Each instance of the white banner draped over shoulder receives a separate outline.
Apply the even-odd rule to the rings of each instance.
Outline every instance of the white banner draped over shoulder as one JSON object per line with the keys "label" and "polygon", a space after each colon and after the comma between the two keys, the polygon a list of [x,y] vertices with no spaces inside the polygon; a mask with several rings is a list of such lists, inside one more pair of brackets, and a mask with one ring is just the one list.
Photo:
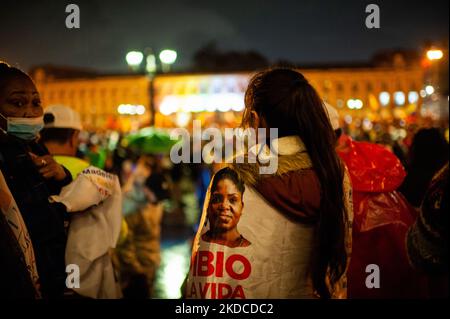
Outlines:
{"label": "white banner draped over shoulder", "polygon": [[191,264],[185,293],[187,298],[217,299],[228,298],[244,299],[255,298],[314,298],[309,266],[314,247],[313,242],[314,227],[293,222],[280,213],[271,206],[254,190],[247,185],[243,198],[244,207],[237,227],[238,231],[250,244],[244,247],[230,247],[222,244],[205,241],[205,235],[209,229],[207,207],[211,196],[209,189],[207,195],[199,229],[194,241]]}

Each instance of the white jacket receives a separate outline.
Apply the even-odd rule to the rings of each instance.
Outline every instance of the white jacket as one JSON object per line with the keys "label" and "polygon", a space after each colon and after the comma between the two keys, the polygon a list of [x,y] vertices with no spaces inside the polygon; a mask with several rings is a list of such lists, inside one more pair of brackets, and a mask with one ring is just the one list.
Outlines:
{"label": "white jacket", "polygon": [[66,265],[78,265],[80,272],[80,283],[79,288],[73,288],[75,292],[85,297],[113,299],[122,297],[120,287],[115,275],[110,253],[111,249],[115,247],[120,234],[122,216],[121,212],[122,202],[121,190],[118,177],[91,166],[86,169],[70,184],[63,188],[59,196],[52,196],[51,200],[62,203],[67,207],[67,211],[72,213],[65,256]]}

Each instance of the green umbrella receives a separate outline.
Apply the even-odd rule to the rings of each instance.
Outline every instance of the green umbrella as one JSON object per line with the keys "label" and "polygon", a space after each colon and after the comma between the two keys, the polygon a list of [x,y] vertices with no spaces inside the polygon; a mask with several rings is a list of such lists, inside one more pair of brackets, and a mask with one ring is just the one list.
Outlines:
{"label": "green umbrella", "polygon": [[171,140],[170,135],[166,132],[162,130],[151,127],[147,127],[140,130],[136,133],[131,134],[125,137],[122,146],[127,147],[133,151],[140,153],[149,154],[164,154],[169,153],[171,149],[175,144],[179,142],[178,140]]}

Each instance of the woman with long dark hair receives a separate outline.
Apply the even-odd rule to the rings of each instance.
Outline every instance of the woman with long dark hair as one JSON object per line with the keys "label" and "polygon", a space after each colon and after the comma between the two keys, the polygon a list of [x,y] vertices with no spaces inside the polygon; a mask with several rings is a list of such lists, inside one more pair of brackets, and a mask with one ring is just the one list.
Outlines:
{"label": "woman with long dark hair", "polygon": [[329,273],[329,278],[332,285],[338,281],[344,273],[347,259],[344,240],[345,236],[346,215],[343,186],[344,168],[334,149],[336,139],[321,98],[301,73],[288,69],[276,69],[259,73],[253,77],[246,92],[245,99],[246,108],[242,120],[243,126],[278,128],[278,138],[296,136],[303,142],[312,164],[310,175],[316,178],[320,186],[320,194],[314,195],[320,197],[320,204],[315,210],[312,218],[317,226],[316,238],[317,248],[312,270],[312,276],[314,287],[321,297],[329,297],[329,291],[326,285],[327,270]]}
{"label": "woman with long dark hair", "polygon": [[[328,118],[323,102],[315,90],[299,72],[290,69],[278,68],[257,73],[250,81],[245,97],[245,109],[242,121],[242,128],[253,128],[260,134],[257,138],[260,144],[249,146],[240,163],[237,159],[231,166],[245,183],[244,206],[239,226],[252,245],[239,253],[246,257],[242,261],[245,280],[239,281],[240,277],[231,272],[232,279],[224,281],[224,277],[207,279],[208,283],[216,281],[218,286],[228,284],[231,298],[262,298],[346,298],[346,271],[350,246],[352,214],[350,182],[343,165],[335,152],[336,137]],[[227,260],[227,251],[211,244],[204,244],[198,236],[194,244],[194,254],[193,265],[187,285],[187,296],[199,297],[198,291],[204,291],[202,276],[210,274],[203,271],[206,257]],[[261,175],[261,168],[268,158],[277,160],[277,171]],[[271,137],[269,131],[278,128],[278,138]],[[260,137],[265,130],[267,139]],[[255,155],[258,160],[251,162]]]}

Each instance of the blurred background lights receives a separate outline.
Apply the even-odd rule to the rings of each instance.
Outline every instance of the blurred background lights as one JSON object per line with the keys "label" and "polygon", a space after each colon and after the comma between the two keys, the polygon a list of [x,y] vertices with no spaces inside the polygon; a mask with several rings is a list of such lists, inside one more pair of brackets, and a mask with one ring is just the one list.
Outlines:
{"label": "blurred background lights", "polygon": [[443,56],[443,51],[441,50],[436,49],[432,49],[427,51],[427,58],[430,60],[438,60],[442,58]]}
{"label": "blurred background lights", "polygon": [[177,52],[173,50],[166,49],[166,50],[161,51],[159,55],[159,59],[160,59],[162,63],[167,64],[172,64],[176,61],[177,57]]}
{"label": "blurred background lights", "polygon": [[426,93],[429,95],[433,94],[434,92],[435,91],[433,86],[431,85],[427,85],[425,88]]}
{"label": "blurred background lights", "polygon": [[346,115],[344,118],[345,123],[350,124],[352,123],[352,116],[350,115]]}
{"label": "blurred background lights", "polygon": [[390,100],[390,94],[387,92],[382,92],[379,94],[379,98],[381,105],[386,106],[389,104]]}
{"label": "blurred background lights", "polygon": [[367,118],[363,120],[362,126],[364,130],[368,131],[372,129],[373,127],[373,126],[372,122],[368,119]]}
{"label": "blurred background lights", "polygon": [[359,99],[350,99],[347,101],[347,105],[349,109],[361,109],[363,106],[363,102]]}
{"label": "blurred background lights", "polygon": [[410,104],[414,104],[418,102],[419,98],[419,94],[415,91],[410,91],[408,94],[408,101]]}
{"label": "blurred background lights", "polygon": [[145,106],[141,105],[124,104],[120,104],[122,105],[119,105],[117,110],[119,114],[124,115],[143,115],[145,112]]}
{"label": "blurred background lights", "polygon": [[142,52],[136,51],[132,51],[127,53],[126,58],[127,64],[130,66],[138,66],[142,63],[144,56]]}
{"label": "blurred background lights", "polygon": [[394,100],[396,105],[404,105],[405,103],[405,94],[403,92],[399,91],[394,93]]}
{"label": "blurred background lights", "polygon": [[176,123],[178,127],[186,127],[189,122],[191,119],[191,113],[182,112],[178,112],[176,115]]}

